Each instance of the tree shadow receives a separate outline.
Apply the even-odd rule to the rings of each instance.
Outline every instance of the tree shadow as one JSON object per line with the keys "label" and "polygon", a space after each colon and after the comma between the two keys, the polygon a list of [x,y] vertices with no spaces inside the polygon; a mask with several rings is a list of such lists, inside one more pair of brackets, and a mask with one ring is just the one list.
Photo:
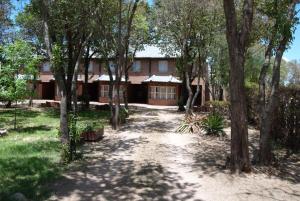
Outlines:
{"label": "tree shadow", "polygon": [[[150,142],[145,138],[140,137],[132,139],[114,139],[111,135],[109,139],[104,139],[99,143],[89,143],[84,153],[85,159],[80,165],[75,167],[60,180],[51,187],[54,194],[50,200],[60,200],[64,198],[72,196],[79,200],[150,200],[158,201],[185,200],[200,200],[195,197],[195,189],[201,186],[197,185],[199,184],[183,182],[183,179],[175,172],[167,170],[159,163],[147,161],[139,161],[127,160],[122,154],[131,155],[135,146],[144,145]],[[102,153],[96,156],[95,153]]]}
{"label": "tree shadow", "polygon": [[[49,131],[53,129],[54,128],[44,125],[38,125],[40,126],[36,126],[22,127],[18,127],[17,131],[21,133],[29,134],[33,134],[39,131]],[[14,129],[9,129],[12,130]]]}
{"label": "tree shadow", "polygon": [[83,147],[83,153],[85,157],[87,160],[92,159],[93,159],[97,160],[99,156],[97,155],[93,155],[93,153],[100,153],[107,158],[111,157],[116,156],[120,153],[126,152],[131,153],[133,152],[134,147],[142,144],[146,144],[150,142],[149,141],[143,138],[125,139],[127,140],[123,139],[122,140],[118,139],[106,138],[104,136],[104,140],[103,138],[100,143],[95,142],[93,143],[85,143]]}
{"label": "tree shadow", "polygon": [[57,179],[61,172],[59,166],[55,163],[47,158],[34,157],[18,158],[11,157],[11,158],[0,159],[0,200],[9,200],[9,196],[17,192],[21,192],[27,197],[33,200],[42,200],[48,196],[49,196],[49,192],[44,186],[47,182]]}
{"label": "tree shadow", "polygon": [[[13,125],[15,113],[14,109],[0,109],[0,128],[7,128],[9,124],[10,125]],[[26,108],[17,108],[16,114],[17,116],[17,124],[21,124],[30,118],[32,118],[37,117],[40,113],[41,112],[31,110]]]}
{"label": "tree shadow", "polygon": [[65,189],[55,193],[56,200],[60,200],[62,197],[75,196],[77,200],[141,200],[165,201],[174,200],[187,200],[189,199],[198,200],[194,197],[195,193],[194,189],[197,184],[182,182],[182,178],[175,172],[167,171],[164,167],[159,164],[147,163],[142,163],[140,164],[130,160],[123,160],[109,159],[100,161],[96,164],[88,165],[82,170],[74,171],[63,178],[64,181],[53,187],[55,189]]}

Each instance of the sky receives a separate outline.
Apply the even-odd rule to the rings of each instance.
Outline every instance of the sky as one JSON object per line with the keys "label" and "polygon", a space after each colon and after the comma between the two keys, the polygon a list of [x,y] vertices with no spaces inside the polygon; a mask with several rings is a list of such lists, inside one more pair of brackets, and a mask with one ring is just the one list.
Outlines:
{"label": "sky", "polygon": [[[284,54],[284,58],[287,60],[299,60],[300,62],[300,24],[298,24],[295,31],[294,35],[294,39],[290,46],[290,47]],[[26,3],[30,0],[12,0],[14,7],[15,5],[16,10],[22,9]],[[300,5],[298,5],[296,10],[300,11]],[[151,5],[153,2],[153,0],[148,0],[148,1]],[[16,14],[16,12],[14,12],[13,11],[12,16],[13,18]],[[299,11],[297,17],[298,16],[300,19],[300,12]]]}
{"label": "sky", "polygon": [[[284,58],[286,58],[288,60],[300,60],[300,24],[298,24],[296,28],[296,30],[294,34],[294,39],[291,45],[290,49],[287,50],[284,54]],[[300,7],[299,3],[297,7],[296,7],[298,11],[300,11]],[[300,18],[300,12],[298,12],[298,18]]]}

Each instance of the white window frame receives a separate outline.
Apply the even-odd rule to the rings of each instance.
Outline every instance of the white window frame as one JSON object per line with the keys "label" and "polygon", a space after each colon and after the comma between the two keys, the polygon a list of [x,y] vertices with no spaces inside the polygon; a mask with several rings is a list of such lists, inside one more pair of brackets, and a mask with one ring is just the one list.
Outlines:
{"label": "white window frame", "polygon": [[141,61],[134,61],[132,67],[132,72],[141,72]]}
{"label": "white window frame", "polygon": [[158,70],[160,73],[164,73],[168,72],[168,61],[164,60],[160,60],[158,63]]}
{"label": "white window frame", "polygon": [[101,85],[101,89],[100,87],[101,91],[101,97],[109,97],[109,85]]}
{"label": "white window frame", "polygon": [[169,100],[175,100],[176,98],[176,87],[174,86],[150,86],[150,98],[152,99]]}
{"label": "white window frame", "polygon": [[[100,90],[101,97],[105,97],[108,98],[109,96],[109,85],[101,85],[100,89],[101,91]],[[123,98],[123,90],[124,92],[123,86],[120,86],[120,91],[119,89],[120,96],[121,101]],[[115,87],[113,87],[113,97],[116,97],[117,95],[117,90],[116,92]]]}

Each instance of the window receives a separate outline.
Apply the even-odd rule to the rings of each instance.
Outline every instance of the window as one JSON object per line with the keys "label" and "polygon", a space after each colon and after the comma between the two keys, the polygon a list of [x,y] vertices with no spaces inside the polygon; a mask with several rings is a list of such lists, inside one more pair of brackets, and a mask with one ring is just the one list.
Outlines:
{"label": "window", "polygon": [[91,73],[93,72],[93,62],[90,62],[88,68],[88,72]]}
{"label": "window", "polygon": [[132,67],[132,72],[141,72],[141,61],[134,61]]}
{"label": "window", "polygon": [[[101,85],[101,92],[100,90],[101,97],[109,97],[109,85]],[[119,95],[120,93],[120,99],[123,99],[123,88],[124,87],[120,86]],[[114,98],[117,94],[117,90],[116,92],[115,88],[113,88],[113,96]]]}
{"label": "window", "polygon": [[50,72],[50,66],[51,68],[50,62],[45,62],[44,64],[43,62],[42,68],[42,72]]}
{"label": "window", "polygon": [[158,68],[159,72],[168,72],[168,61],[159,61],[158,67],[159,69]]}
{"label": "window", "polygon": [[101,97],[109,97],[109,85],[101,85]]}
{"label": "window", "polygon": [[116,65],[113,61],[110,61],[109,63],[109,67],[112,73],[115,73]]}
{"label": "window", "polygon": [[176,97],[176,92],[175,87],[165,87],[155,86],[151,86],[150,89],[150,95],[151,99],[164,99],[162,100],[173,99],[173,101]]}

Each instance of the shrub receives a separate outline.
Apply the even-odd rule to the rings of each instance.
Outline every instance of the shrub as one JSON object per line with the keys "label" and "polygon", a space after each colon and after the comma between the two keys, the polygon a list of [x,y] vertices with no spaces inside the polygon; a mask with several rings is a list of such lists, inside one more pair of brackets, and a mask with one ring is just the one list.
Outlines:
{"label": "shrub", "polygon": [[121,123],[125,123],[126,122],[126,118],[130,117],[129,116],[129,113],[127,109],[125,107],[121,107],[120,110],[120,114],[119,115],[120,121]]}
{"label": "shrub", "polygon": [[224,130],[224,119],[220,114],[216,113],[210,113],[206,118],[202,120],[200,128],[208,135],[223,135],[224,133],[223,128]]}
{"label": "shrub", "polygon": [[81,126],[81,132],[85,133],[92,132],[94,131],[93,124],[89,123],[87,123]]}
{"label": "shrub", "polygon": [[212,113],[216,113],[220,114],[224,116],[229,116],[229,109],[230,103],[227,101],[209,101],[205,104],[207,104],[208,107],[209,105],[210,110]]}

